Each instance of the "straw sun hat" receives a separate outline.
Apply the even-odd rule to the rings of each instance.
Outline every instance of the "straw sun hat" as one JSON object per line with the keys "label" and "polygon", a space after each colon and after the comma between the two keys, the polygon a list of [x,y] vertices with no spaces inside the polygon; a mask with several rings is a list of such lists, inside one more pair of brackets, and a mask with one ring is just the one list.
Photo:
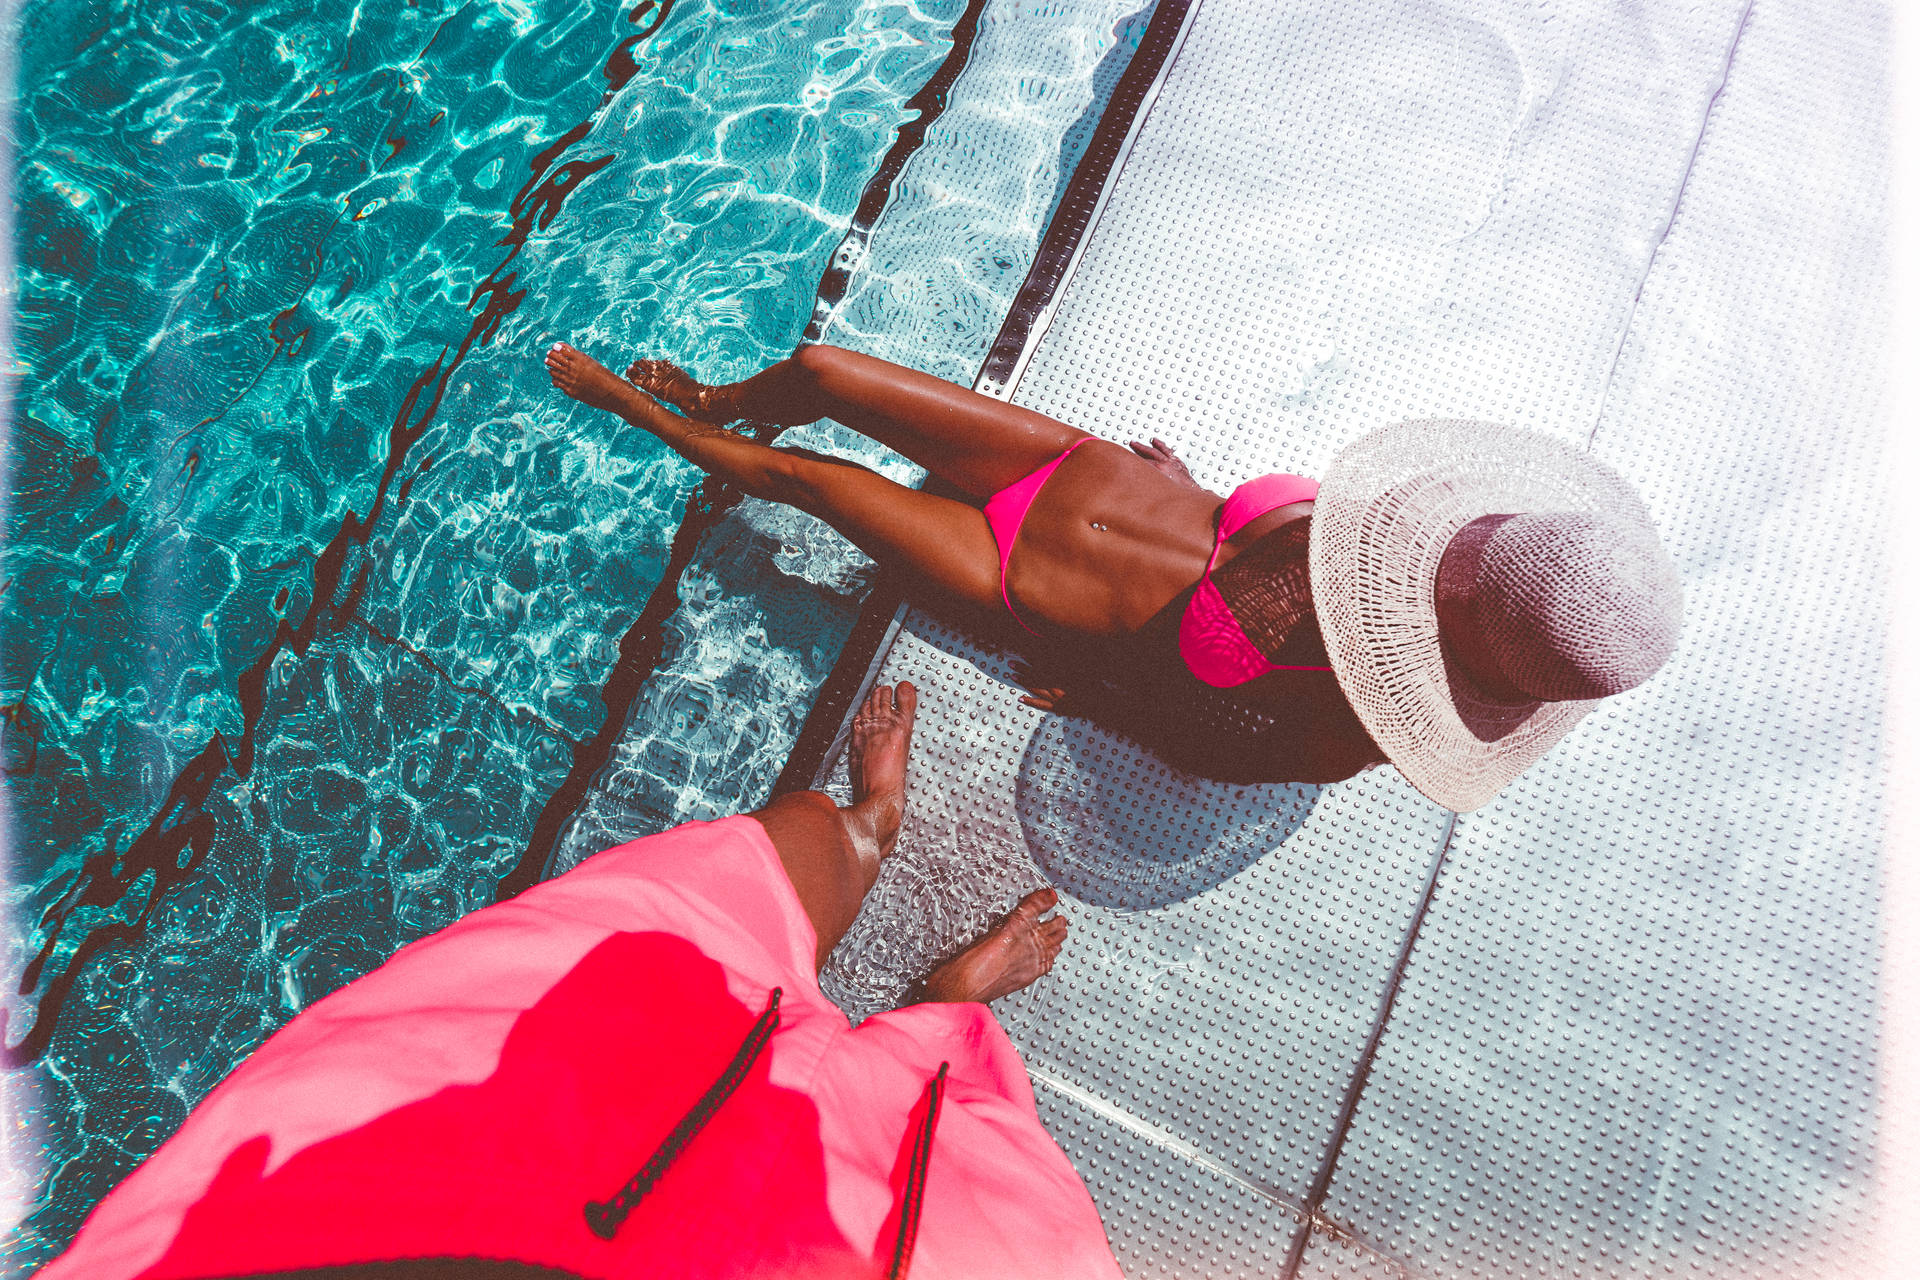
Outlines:
{"label": "straw sun hat", "polygon": [[1335,676],[1366,729],[1393,763],[1424,795],[1457,812],[1480,808],[1571,729],[1603,697],[1632,688],[1657,671],[1677,642],[1681,615],[1681,583],[1640,498],[1620,476],[1587,454],[1540,433],[1477,422],[1421,421],[1377,429],[1342,450],[1320,486],[1311,522],[1310,573],[1315,609]]}

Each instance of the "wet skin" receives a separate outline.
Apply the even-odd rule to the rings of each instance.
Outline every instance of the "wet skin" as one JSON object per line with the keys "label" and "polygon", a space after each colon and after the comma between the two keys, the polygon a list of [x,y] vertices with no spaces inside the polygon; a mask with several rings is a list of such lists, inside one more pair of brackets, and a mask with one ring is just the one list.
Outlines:
{"label": "wet skin", "polygon": [[[1113,723],[1193,772],[1242,780],[1335,781],[1382,759],[1328,672],[1277,670],[1226,694],[1269,726],[1253,741],[1227,744],[1186,706],[1219,701],[1222,695],[1198,686],[1177,653],[1178,620],[1207,563],[1223,498],[1198,486],[1163,441],[1123,448],[1043,415],[884,361],[832,347],[812,346],[741,383],[707,387],[665,361],[635,360],[621,377],[569,346],[556,343],[545,358],[554,385],[568,395],[618,414],[751,495],[794,504],[827,521],[878,561],[905,566],[950,601],[1004,620],[998,547],[978,505],[899,485],[862,467],[798,450],[774,449],[725,428],[742,419],[790,426],[831,417],[910,458],[978,504],[1084,441],[1051,475],[1020,528],[1008,565],[1006,587],[1021,620],[1041,635],[1008,637],[1033,657],[1021,670],[1031,706]],[[1266,534],[1312,514],[1308,501],[1266,513],[1222,545],[1218,568]],[[1310,606],[1274,659],[1303,666],[1326,662]]]}
{"label": "wet skin", "polygon": [[[898,686],[876,685],[854,714],[848,756],[853,803],[840,808],[825,794],[808,790],[783,796],[752,816],[765,828],[817,936],[816,966],[821,966],[853,922],[885,859],[892,854],[907,802],[907,768],[917,703],[915,686],[903,681]],[[1029,893],[987,934],[934,968],[917,987],[919,1000],[985,1003],[1021,989],[1050,972],[1064,944],[1069,924],[1063,917],[1048,914],[1058,902],[1053,889],[1045,888]]]}

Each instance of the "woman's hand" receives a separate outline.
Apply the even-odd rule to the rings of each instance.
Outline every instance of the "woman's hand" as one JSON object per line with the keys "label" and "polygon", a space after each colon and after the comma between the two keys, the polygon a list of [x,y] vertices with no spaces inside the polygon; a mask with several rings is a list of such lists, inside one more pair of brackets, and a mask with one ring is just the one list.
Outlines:
{"label": "woman's hand", "polygon": [[1052,683],[1060,676],[1053,673],[1044,672],[1024,658],[1014,658],[1011,665],[1014,678],[1027,693],[1019,701],[1044,712],[1067,715],[1085,714],[1064,686]]}
{"label": "woman's hand", "polygon": [[1133,453],[1149,463],[1169,478],[1187,486],[1197,489],[1202,488],[1192,477],[1184,463],[1175,455],[1170,446],[1155,436],[1148,444],[1133,442],[1128,445]]}

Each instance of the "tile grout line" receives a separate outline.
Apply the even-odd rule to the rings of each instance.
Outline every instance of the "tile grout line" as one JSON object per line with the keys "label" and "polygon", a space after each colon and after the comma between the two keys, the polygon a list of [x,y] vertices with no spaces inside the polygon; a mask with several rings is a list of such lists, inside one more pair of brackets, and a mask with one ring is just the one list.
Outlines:
{"label": "tile grout line", "polygon": [[1154,1145],[1201,1168],[1280,1208],[1296,1222],[1332,1230],[1351,1247],[1392,1267],[1403,1277],[1413,1277],[1413,1268],[1387,1250],[1339,1224],[1287,1197],[1276,1185],[1243,1174],[1184,1139],[1141,1118],[1122,1107],[1042,1067],[1028,1063],[1026,1069],[1030,1079]]}
{"label": "tile grout line", "polygon": [[1585,446],[1590,452],[1604,418],[1615,376],[1639,310],[1640,302],[1661,254],[1672,232],[1688,185],[1693,175],[1715,109],[1727,87],[1738,46],[1748,27],[1755,0],[1747,0],[1728,47],[1719,81],[1710,95],[1691,149],[1673,197],[1667,218],[1648,258],[1623,322],[1599,397],[1593,424],[1587,435]]}
{"label": "tile grout line", "polygon": [[[1387,1027],[1421,927],[1434,898],[1438,880],[1455,833],[1459,815],[1449,811],[1443,835],[1436,850],[1423,893],[1406,930],[1398,956],[1381,997],[1371,1031],[1355,1065],[1321,1167],[1305,1198],[1311,1221],[1295,1235],[1282,1271],[1283,1280],[1295,1280],[1315,1225],[1333,1225],[1323,1216],[1322,1207],[1369,1076],[1377,1050]],[[1346,1228],[1335,1227],[1339,1233],[1346,1234]]]}
{"label": "tile grout line", "polygon": [[1178,1136],[1138,1117],[1121,1107],[1045,1069],[1027,1063],[1027,1073],[1031,1079],[1155,1145],[1193,1163],[1257,1196],[1278,1206],[1297,1220],[1305,1219],[1306,1210],[1301,1204],[1289,1199],[1274,1185],[1240,1173]]}

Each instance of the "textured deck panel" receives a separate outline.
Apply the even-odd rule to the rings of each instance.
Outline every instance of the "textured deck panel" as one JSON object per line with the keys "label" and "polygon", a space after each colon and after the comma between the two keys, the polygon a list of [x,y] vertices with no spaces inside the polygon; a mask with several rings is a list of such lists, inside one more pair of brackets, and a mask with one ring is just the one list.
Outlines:
{"label": "textured deck panel", "polygon": [[1411,1280],[1415,1273],[1396,1260],[1317,1227],[1300,1259],[1297,1277],[1301,1280]]}
{"label": "textured deck panel", "polygon": [[[911,802],[900,846],[823,979],[830,995],[856,1013],[890,1007],[935,961],[978,935],[1025,890],[1051,882],[1069,896],[1073,934],[1050,980],[995,1005],[1033,1067],[1053,1073],[1200,1149],[1287,1202],[1303,1198],[1333,1129],[1338,1103],[1373,1018],[1381,986],[1445,832],[1445,816],[1384,769],[1338,788],[1228,786],[1180,776],[1112,735],[1056,718],[1034,730],[1000,667],[984,671],[957,657],[967,642],[956,633],[930,625],[897,641],[886,678],[913,680],[936,739],[923,728],[909,778]],[[1018,731],[1027,740],[1011,755],[1007,739]]]}
{"label": "textured deck panel", "polygon": [[[1323,1226],[1305,1244],[1299,1275],[1761,1273],[1791,1255],[1778,1241],[1838,1239],[1856,1220],[1868,1168],[1878,842],[1876,560],[1842,566],[1880,518],[1871,472],[1877,334],[1858,327],[1873,264],[1848,255],[1877,233],[1879,154],[1871,142],[1879,97],[1875,10],[1779,15],[1734,1],[1648,10],[1599,5],[1204,2],[1013,398],[1114,439],[1169,438],[1203,482],[1220,489],[1270,469],[1320,472],[1341,445],[1379,423],[1430,415],[1508,420],[1596,446],[1644,490],[1689,582],[1687,647],[1651,685],[1596,714],[1491,808],[1460,823],[1350,1132],[1339,1115],[1448,822],[1388,770],[1332,787],[1225,788],[1175,775],[1119,738],[1019,706],[1004,654],[913,612],[880,673],[924,690],[910,825],[824,981],[852,1011],[871,1012],[1042,878],[1061,887],[1075,928],[1054,975],[996,1008],[1038,1073],[1048,1121],[1090,1179],[1117,1250],[1132,1273],[1279,1274],[1268,1244],[1337,1153]],[[1281,1225],[1208,1235],[1205,1255],[1181,1256],[1184,1225],[1219,1213],[1220,1179]],[[1788,84],[1796,48],[1817,49],[1806,84]],[[1097,1105],[1045,1103],[1050,1079]],[[1784,133],[1813,169],[1785,173]]]}
{"label": "textured deck panel", "polygon": [[1754,6],[1668,236],[1651,271],[1594,439],[1594,452],[1638,480],[1685,575],[1689,620],[1680,653],[1653,684],[1611,704],[1485,811],[1463,818],[1326,1208],[1440,1273],[1753,1275],[1861,1274],[1847,1254],[1867,1233],[1874,1155],[1882,773],[1880,756],[1885,498],[1879,475],[1885,157],[1880,60],[1888,17],[1876,5]]}
{"label": "textured deck panel", "polygon": [[1043,1076],[1034,1083],[1042,1120],[1058,1135],[1101,1206],[1108,1232],[1118,1240],[1117,1257],[1130,1277],[1188,1280],[1202,1276],[1254,1280],[1277,1275],[1298,1219],[1261,1188],[1251,1187],[1217,1167],[1168,1148],[1166,1135],[1141,1129],[1054,1087]]}

